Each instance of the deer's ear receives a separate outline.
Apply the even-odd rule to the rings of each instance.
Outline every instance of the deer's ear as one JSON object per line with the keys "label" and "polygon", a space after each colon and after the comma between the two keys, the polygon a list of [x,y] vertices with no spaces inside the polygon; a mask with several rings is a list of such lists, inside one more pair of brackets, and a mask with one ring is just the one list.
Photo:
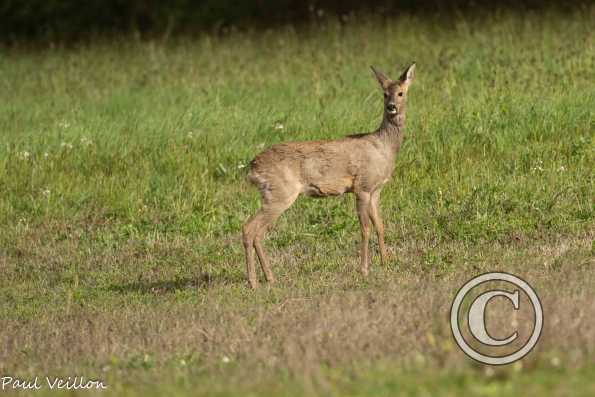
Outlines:
{"label": "deer's ear", "polygon": [[399,79],[402,84],[404,84],[409,85],[413,79],[414,78],[415,70],[415,63],[412,63],[402,74]]}
{"label": "deer's ear", "polygon": [[391,81],[385,74],[378,70],[373,66],[371,66],[371,68],[374,74],[382,88],[385,89],[390,85]]}

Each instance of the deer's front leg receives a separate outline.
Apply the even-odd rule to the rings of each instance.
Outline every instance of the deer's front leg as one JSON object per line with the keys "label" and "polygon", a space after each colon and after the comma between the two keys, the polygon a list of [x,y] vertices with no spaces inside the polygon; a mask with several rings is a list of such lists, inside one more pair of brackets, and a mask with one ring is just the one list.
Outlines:
{"label": "deer's front leg", "polygon": [[359,192],[356,197],[356,207],[361,229],[361,236],[362,236],[360,249],[361,259],[361,271],[364,276],[367,276],[369,272],[368,267],[368,256],[369,258],[368,249],[369,243],[370,221],[369,214],[370,198],[370,194],[366,192]]}
{"label": "deer's front leg", "polygon": [[384,227],[382,218],[380,212],[379,206],[380,192],[380,188],[372,193],[371,197],[370,206],[370,218],[375,229],[377,234],[380,254],[381,258],[381,262],[383,266],[387,264],[387,254],[385,246],[384,237]]}

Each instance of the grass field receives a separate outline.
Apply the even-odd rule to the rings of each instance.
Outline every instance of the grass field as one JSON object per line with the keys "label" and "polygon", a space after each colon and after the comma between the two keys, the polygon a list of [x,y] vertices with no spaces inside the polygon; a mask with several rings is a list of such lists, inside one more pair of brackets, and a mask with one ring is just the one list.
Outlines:
{"label": "grass field", "polygon": [[[101,395],[383,395],[432,396],[595,395],[594,138],[595,126],[595,7],[561,15],[551,12],[447,18],[403,16],[383,23],[373,17],[352,17],[342,24],[329,19],[301,31],[287,26],[260,32],[230,32],[227,36],[142,42],[132,39],[42,50],[0,48],[0,375],[24,378],[75,375],[104,380],[109,389]],[[370,277],[364,280],[357,271],[359,232],[352,195],[326,200],[301,199],[281,218],[266,242],[278,283],[251,292],[246,285],[240,226],[258,207],[258,194],[245,180],[247,162],[263,148],[281,141],[333,138],[374,129],[381,123],[382,97],[368,67],[374,64],[393,76],[413,59],[417,62],[416,79],[409,93],[407,134],[392,181],[383,189],[382,204],[391,263],[380,267],[375,244]],[[495,270],[514,272],[529,281],[541,295],[546,319],[543,336],[534,351],[520,363],[495,369],[474,363],[455,346],[449,330],[448,313],[455,292],[472,275]]]}

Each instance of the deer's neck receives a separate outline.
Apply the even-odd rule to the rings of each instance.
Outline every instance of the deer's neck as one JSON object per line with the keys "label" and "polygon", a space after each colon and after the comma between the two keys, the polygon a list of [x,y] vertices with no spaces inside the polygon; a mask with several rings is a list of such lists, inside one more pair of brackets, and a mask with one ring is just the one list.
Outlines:
{"label": "deer's neck", "polygon": [[383,139],[395,154],[399,149],[403,140],[403,135],[405,127],[405,114],[399,114],[395,117],[389,117],[385,114],[382,122],[377,132],[378,136]]}

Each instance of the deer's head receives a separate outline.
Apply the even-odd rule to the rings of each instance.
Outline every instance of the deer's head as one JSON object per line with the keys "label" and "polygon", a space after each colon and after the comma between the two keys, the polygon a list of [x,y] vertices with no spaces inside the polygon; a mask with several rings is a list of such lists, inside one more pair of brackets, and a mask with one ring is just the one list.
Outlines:
{"label": "deer's head", "polygon": [[405,106],[408,88],[414,77],[415,63],[413,63],[402,73],[398,80],[394,81],[373,66],[371,67],[383,91],[384,97],[384,109],[385,117],[389,119],[396,118],[397,115],[403,114]]}

